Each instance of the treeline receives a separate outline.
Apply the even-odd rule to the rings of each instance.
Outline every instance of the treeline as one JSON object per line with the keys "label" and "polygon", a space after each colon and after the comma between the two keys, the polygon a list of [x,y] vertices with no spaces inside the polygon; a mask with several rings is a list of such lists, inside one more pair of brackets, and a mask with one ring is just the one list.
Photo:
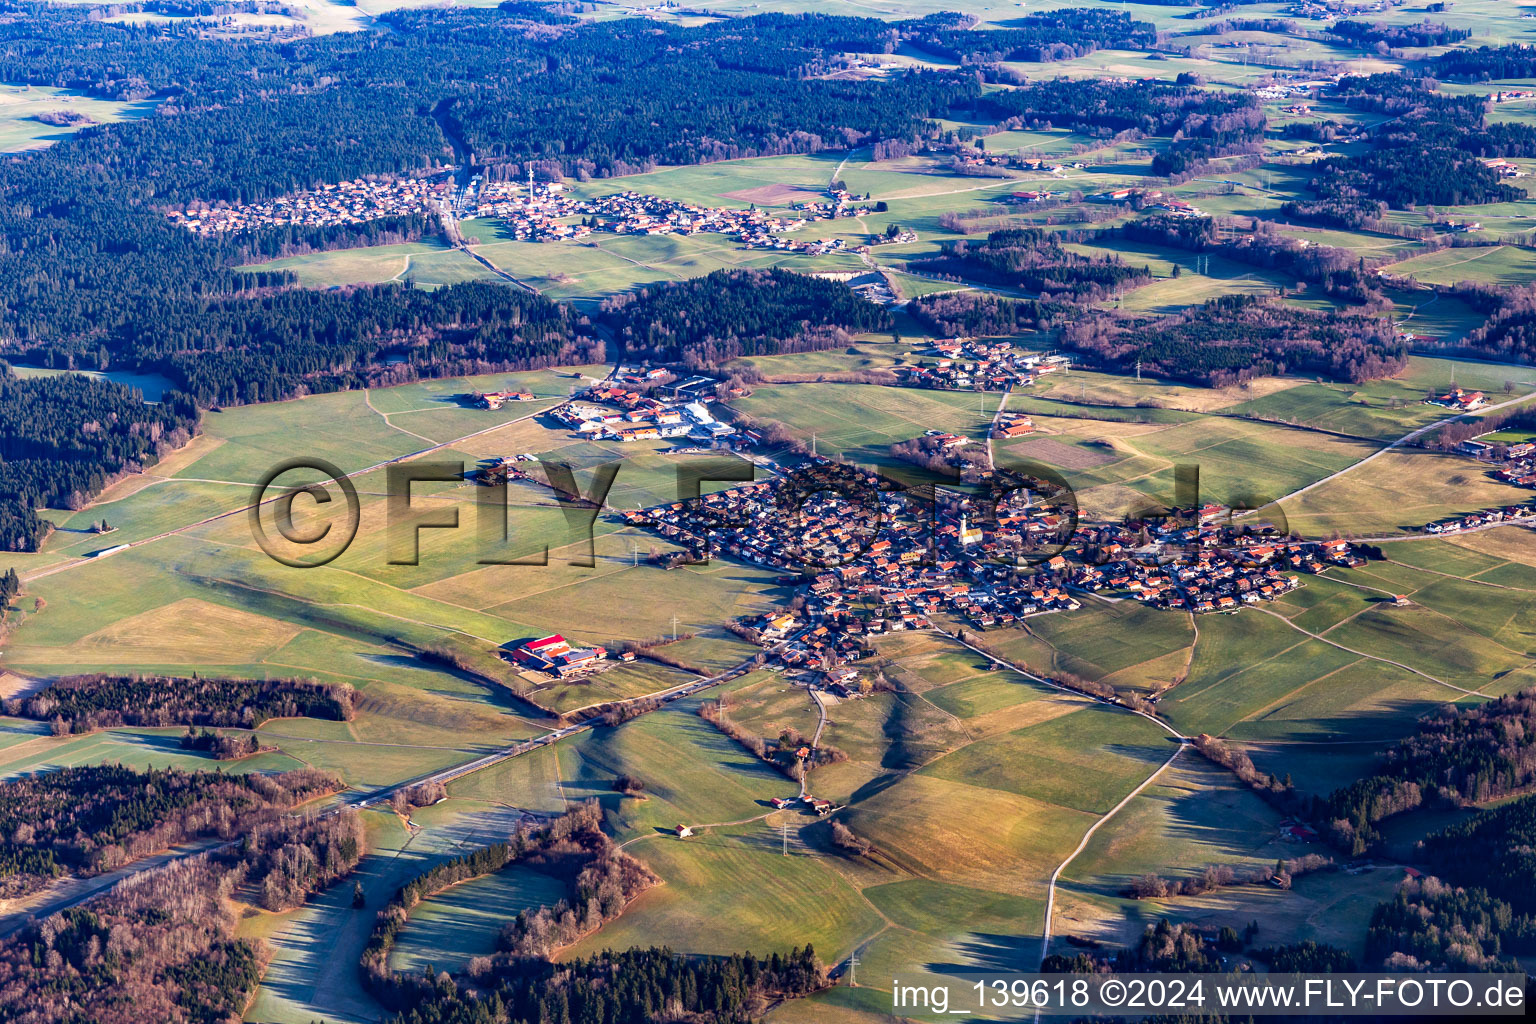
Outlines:
{"label": "treeline", "polygon": [[1087,256],[1063,248],[1060,234],[1036,228],[993,230],[981,244],[964,240],[945,242],[939,256],[911,263],[914,270],[956,280],[969,280],[1039,292],[1043,300],[1062,299],[1081,301],[1098,301],[1151,281],[1150,269],[1130,266],[1116,255]]}
{"label": "treeline", "polygon": [[[1367,22],[1341,18],[1327,29],[1328,34],[1352,46],[1360,48],[1373,47],[1379,52],[1406,47],[1446,46],[1471,38],[1471,29],[1452,28],[1444,24],[1426,21],[1417,24],[1395,25],[1377,22]],[[1436,58],[1436,67],[1441,62],[1442,58]]]}
{"label": "treeline", "polygon": [[261,907],[278,913],[301,906],[310,894],[322,891],[354,870],[364,853],[364,833],[360,813],[349,808],[333,814],[288,817],[256,826],[246,833],[233,858],[242,869],[241,883],[256,890]]}
{"label": "treeline", "polygon": [[1289,201],[1281,208],[1286,215],[1355,229],[1380,218],[1388,207],[1402,209],[1419,205],[1456,206],[1523,200],[1525,191],[1504,183],[1496,171],[1484,165],[1483,159],[1536,153],[1536,127],[1509,123],[1486,124],[1487,97],[1473,95],[1455,96],[1435,92],[1435,81],[1406,74],[1387,73],[1343,79],[1336,88],[1336,97],[1353,109],[1389,115],[1373,134],[1371,148],[1358,156],[1335,156],[1315,163],[1309,187],[1317,198]]}
{"label": "treeline", "polygon": [[[499,949],[516,958],[552,960],[556,953],[619,916],[629,901],[660,881],[643,864],[618,850],[605,835],[593,827],[571,850],[539,850],[526,861],[531,867],[566,879],[572,894],[553,905],[523,911],[503,928],[498,940]],[[580,865],[574,879],[568,878],[572,868]]]}
{"label": "treeline", "polygon": [[1456,806],[1481,802],[1518,793],[1536,783],[1536,689],[1528,689],[1468,709],[1443,709],[1421,719],[1414,733],[1385,751],[1378,772],[1335,791],[1326,798],[1318,816],[1328,822],[1334,842],[1358,855],[1380,836],[1373,826],[1385,818],[1425,805]]}
{"label": "treeline", "polygon": [[1207,939],[1193,924],[1171,922],[1161,917],[1155,925],[1148,926],[1134,945],[1105,956],[1085,952],[1072,955],[1052,954],[1042,961],[1041,972],[1049,974],[1163,972],[1192,973],[1218,973],[1223,970],[1216,944]]}
{"label": "treeline", "polygon": [[1208,92],[1189,82],[1174,83],[1058,78],[989,92],[978,101],[978,108],[1000,120],[1002,128],[1068,128],[1100,138],[1172,137],[1173,142],[1154,155],[1151,173],[1184,179],[1200,171],[1206,163],[1217,156],[1258,152],[1267,122],[1260,102],[1248,92]]}
{"label": "treeline", "polygon": [[1485,323],[1468,333],[1462,344],[1467,349],[1480,355],[1500,361],[1527,363],[1536,362],[1536,288],[1528,285],[1505,292],[1501,303]]}
{"label": "treeline", "polygon": [[1213,253],[1243,264],[1270,269],[1278,269],[1307,282],[1319,285],[1327,295],[1353,304],[1385,307],[1390,304],[1372,270],[1358,254],[1330,246],[1308,245],[1277,232],[1273,223],[1255,218],[1248,223],[1234,222],[1225,225],[1210,217],[1177,217],[1159,214],[1134,220],[1106,233],[1199,253]]}
{"label": "treeline", "polygon": [[0,782],[0,891],[9,896],[31,891],[47,880],[67,873],[91,874],[110,870],[175,844],[202,837],[228,838],[311,798],[343,788],[341,780],[327,772],[305,769],[274,775],[232,775],[175,769],[137,771],[118,765],[76,767]]}
{"label": "treeline", "polygon": [[1322,973],[1351,973],[1358,969],[1353,956],[1346,951],[1309,939],[1304,942],[1260,949],[1254,952],[1255,956],[1267,963],[1271,972],[1283,974]]}
{"label": "treeline", "polygon": [[[442,224],[437,217],[424,213],[388,215],[374,220],[321,227],[293,224],[263,226],[242,232],[233,241],[244,255],[243,263],[322,251],[328,251],[412,242],[438,234]],[[297,278],[277,278],[273,272],[265,271],[256,279],[279,285],[297,283]],[[181,205],[184,210],[193,214],[213,204],[195,200]]]}
{"label": "treeline", "polygon": [[942,338],[975,337],[1011,334],[1048,328],[1074,315],[1077,307],[1062,303],[1043,302],[1038,300],[1014,300],[983,292],[936,292],[914,298],[908,303],[907,311],[928,332]]}
{"label": "treeline", "polygon": [[124,726],[160,726],[183,725],[255,728],[273,718],[305,717],[348,722],[353,716],[354,692],[349,684],[293,678],[262,680],[215,677],[186,677],[93,674],[60,678],[30,696],[5,700],[2,707],[7,715],[52,722],[55,734],[79,733]]}
{"label": "treeline", "polygon": [[577,313],[544,297],[494,283],[472,281],[428,291],[400,285],[383,285],[333,293],[297,288],[255,298],[164,305],[153,322],[125,324],[112,334],[113,348],[138,367],[167,374],[203,405],[226,405],[277,400],[307,394],[402,383],[421,378],[533,369],[600,360],[601,343],[581,330]]}
{"label": "treeline", "polygon": [[1536,890],[1530,882],[1536,877],[1536,798],[1526,797],[1491,809],[1432,833],[1423,840],[1418,853],[1435,874],[1457,884],[1477,884],[1498,898],[1507,901],[1518,914],[1536,915]]}
{"label": "treeline", "polygon": [[997,28],[974,30],[975,18],[948,11],[896,24],[902,40],[919,49],[963,63],[994,63],[1002,61],[1052,62],[1086,55],[1100,49],[1145,49],[1157,44],[1157,32],[1153,24],[1134,20],[1124,12],[1084,8],[1066,8],[997,22]]}
{"label": "treeline", "polygon": [[1334,868],[1333,859],[1319,854],[1305,854],[1294,858],[1280,859],[1272,866],[1234,867],[1230,865],[1209,865],[1196,874],[1180,878],[1172,878],[1151,874],[1141,875],[1130,883],[1126,893],[1136,899],[1156,899],[1200,895],[1231,886],[1270,884],[1282,889],[1289,889],[1294,878],[1304,874]]}
{"label": "treeline", "polygon": [[847,345],[853,333],[890,330],[893,322],[887,310],[855,294],[846,284],[778,268],[767,270],[719,270],[703,276],[605,300],[603,311],[614,325],[629,358],[684,364],[690,368],[713,367],[736,357],[815,351]]}
{"label": "treeline", "polygon": [[[1476,814],[1429,834],[1418,846],[1418,857],[1436,876],[1406,883],[1392,902],[1381,904],[1373,915],[1367,939],[1368,957],[1392,969],[1517,970],[1512,957],[1536,954],[1536,892],[1531,885],[1536,858],[1536,798],[1525,797]],[[1533,759],[1523,731],[1529,725],[1530,690],[1511,703],[1525,705],[1525,715],[1510,707],[1499,708],[1473,735],[1460,737],[1472,749],[1484,748],[1496,732],[1504,735],[1503,757],[1529,762]],[[1441,769],[1441,774],[1455,776],[1456,768]],[[1517,771],[1507,782],[1523,776]]]}
{"label": "treeline", "polygon": [[1509,904],[1489,894],[1484,888],[1455,888],[1433,877],[1406,880],[1393,900],[1378,905],[1372,915],[1366,939],[1367,966],[1378,964],[1390,971],[1519,971],[1514,955],[1536,952],[1536,924],[1529,916],[1514,914]]}
{"label": "treeline", "polygon": [[1335,313],[1317,313],[1258,296],[1225,296],[1165,318],[1117,318],[1106,314],[1082,318],[1062,329],[1061,343],[1119,371],[1130,370],[1139,363],[1144,373],[1218,386],[1266,375],[1309,374],[1357,383],[1395,375],[1406,365],[1407,348],[1390,327],[1375,319]]}
{"label": "treeline", "polygon": [[135,876],[86,904],[53,915],[0,942],[0,1021],[33,1024],[135,1024],[144,1020],[167,1024],[211,1024],[238,1019],[249,1005],[262,976],[263,956],[255,941],[235,936],[237,918],[229,896],[242,889],[255,892],[262,905],[274,911],[297,907],[310,895],[353,870],[361,855],[362,824],[356,810],[348,809],[324,818],[304,819],[291,816],[255,828],[245,844],[221,855],[192,858]]}
{"label": "treeline", "polygon": [[1215,25],[1178,33],[1182,36],[1224,35],[1231,32],[1264,32],[1328,43],[1340,43],[1363,50],[1368,47],[1381,55],[1403,47],[1419,47],[1449,45],[1471,37],[1469,29],[1454,29],[1442,24],[1427,21],[1415,24],[1403,25],[1342,19],[1320,30],[1310,30],[1291,19],[1267,17],[1227,19]]}
{"label": "treeline", "polygon": [[366,986],[389,1007],[406,1010],[415,1009],[441,991],[436,978],[400,974],[391,970],[387,961],[397,937],[418,903],[456,884],[517,865],[548,874],[566,883],[569,896],[557,905],[523,913],[505,928],[499,943],[506,954],[480,965],[480,973],[494,972],[513,978],[527,960],[546,960],[552,953],[618,915],[631,899],[659,880],[640,863],[618,849],[601,829],[601,811],[595,802],[583,805],[534,831],[519,830],[508,842],[491,845],[438,865],[402,886],[379,915],[359,965]]}
{"label": "treeline", "polygon": [[1430,65],[1435,76],[1441,78],[1464,78],[1479,81],[1536,78],[1536,45],[1509,44],[1500,47],[1482,46],[1477,48],[1452,50],[1436,57]]}
{"label": "treeline", "polygon": [[[1462,418],[1449,423],[1435,431],[1431,437],[1424,442],[1425,446],[1445,451],[1453,451],[1466,441],[1475,439],[1488,433],[1508,429],[1536,428],[1536,407],[1517,406],[1512,409],[1489,413],[1481,416]],[[1495,458],[1502,460],[1507,452],[1508,445],[1494,442],[1491,452]],[[1504,388],[1505,395],[1512,393],[1518,385],[1513,381],[1506,381]]]}
{"label": "treeline", "polygon": [[234,937],[235,917],[219,889],[226,872],[209,860],[183,862],[117,889],[89,904],[54,915],[33,928],[0,943],[0,1021],[34,1024],[74,1024],[85,1021],[119,1024],[151,1020],[168,1024],[204,1024],[237,1018],[254,995],[263,971],[256,945]]}
{"label": "treeline", "polygon": [[229,734],[209,729],[188,728],[180,740],[180,749],[205,753],[217,760],[237,760],[276,748],[264,747],[255,733],[241,733]]}
{"label": "treeline", "polygon": [[[547,173],[558,171],[581,178],[632,173],[657,166],[844,148],[857,141],[928,137],[938,133],[930,119],[975,93],[975,83],[955,74],[912,71],[883,81],[813,78],[838,66],[843,51],[883,51],[892,37],[893,25],[873,18],[769,14],[685,28],[627,19],[600,25],[574,23],[553,32],[512,34],[518,11],[509,8],[470,19],[449,10],[396,11],[385,18],[447,84],[452,120],[481,161],[492,165],[493,175],[514,176],[531,164]],[[433,82],[433,91],[442,95],[446,86]]]}
{"label": "treeline", "polygon": [[79,509],[117,477],[155,464],[163,453],[186,443],[196,431],[199,413],[189,396],[169,391],[158,404],[146,404],[139,392],[117,384],[73,374],[17,379],[5,363],[0,362],[0,550],[35,551],[54,528],[35,511],[40,507]]}
{"label": "treeline", "polygon": [[[1157,924],[1146,927],[1136,945],[1107,955],[1083,952],[1069,956],[1056,953],[1044,960],[1041,970],[1046,973],[1160,972],[1177,970],[1201,973],[1216,973],[1228,970],[1223,954],[1242,953],[1246,948],[1251,956],[1268,964],[1271,973],[1323,974],[1357,971],[1354,958],[1346,951],[1311,940],[1274,947],[1250,948],[1260,929],[1257,921],[1251,921],[1241,929],[1223,925],[1212,939],[1193,923],[1174,923],[1162,918]],[[1221,1022],[1229,1018],[1218,1016],[1212,1019]]]}
{"label": "treeline", "polygon": [[826,986],[826,971],[810,945],[760,959],[748,953],[696,958],[680,955],[665,947],[633,948],[555,964],[523,961],[502,970],[474,976],[475,988],[460,988],[452,978],[435,979],[416,1006],[391,1020],[393,1024],[560,1024],[575,1021],[611,1022],[685,1020],[697,1024],[743,1024],[760,1019],[777,1002],[811,994]]}

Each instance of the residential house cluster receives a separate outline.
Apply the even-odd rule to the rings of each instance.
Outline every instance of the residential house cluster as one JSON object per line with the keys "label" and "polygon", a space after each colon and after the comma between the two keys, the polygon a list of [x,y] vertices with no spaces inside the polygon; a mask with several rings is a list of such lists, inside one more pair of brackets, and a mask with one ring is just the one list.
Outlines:
{"label": "residential house cluster", "polygon": [[984,529],[973,524],[966,501],[943,505],[936,513],[905,494],[881,489],[877,478],[864,481],[879,510],[829,491],[806,495],[782,480],[761,481],[683,502],[624,513],[625,519],[687,546],[799,574],[785,579],[805,579],[805,593],[798,609],[767,614],[747,623],[779,660],[789,666],[830,668],[860,659],[869,637],[904,630],[929,628],[933,614],[946,613],[984,627],[1011,623],[1028,614],[1077,609],[1079,601],[1066,591],[1063,576],[1053,568],[1026,569],[990,559],[1012,545],[1005,538],[1058,531],[1067,516],[1046,503],[1002,514]]}
{"label": "residential house cluster", "polygon": [[1536,488],[1536,445],[1528,441],[1504,446],[1502,463],[1496,474],[1502,481],[1519,486]]}
{"label": "residential house cluster", "polygon": [[690,235],[706,232],[723,234],[750,249],[766,249],[817,255],[835,251],[867,253],[869,246],[851,245],[843,238],[797,239],[786,237],[815,222],[851,217],[863,211],[844,190],[829,192],[827,200],[793,204],[790,213],[773,213],[757,208],[716,208],[630,191],[583,199],[570,194],[561,182],[486,181],[477,175],[457,191],[448,172],[432,178],[391,181],[353,180],[260,203],[172,213],[171,218],[203,236],[278,225],[331,226],[363,222],[393,215],[431,213],[458,219],[495,218],[503,222],[505,236],[522,241],[558,241],[584,238],[597,231],[623,235]]}
{"label": "residential house cluster", "polygon": [[1093,592],[1121,592],[1153,607],[1205,612],[1231,610],[1246,604],[1275,598],[1299,585],[1298,571],[1319,572],[1329,561],[1315,546],[1303,543],[1216,546],[1170,554],[1158,543],[1136,555],[1121,542],[1111,541],[1098,549],[1110,561],[1080,566],[1070,575],[1074,586]]}
{"label": "residential house cluster", "polygon": [[252,204],[212,207],[202,210],[172,211],[168,217],[199,235],[215,235],[268,226],[293,225],[311,227],[330,227],[360,223],[389,216],[425,213],[445,209],[454,194],[450,176],[444,174],[428,178],[414,178],[386,181],[355,179]]}
{"label": "residential house cluster", "polygon": [[1213,613],[1274,599],[1300,585],[1302,575],[1320,573],[1333,566],[1358,567],[1366,562],[1347,540],[1308,541],[1283,538],[1271,525],[1235,526],[1223,506],[1178,510],[1156,522],[1108,523],[1077,528],[1068,510],[1040,500],[1001,506],[985,518],[964,494],[946,494],[927,506],[907,492],[883,488],[875,475],[851,470],[861,498],[846,497],[832,489],[806,494],[802,485],[781,478],[759,481],[682,502],[622,513],[628,524],[655,531],[700,555],[710,553],[795,573],[781,579],[804,587],[791,607],[743,621],[773,656],[788,666],[827,670],[856,661],[868,652],[871,637],[902,630],[930,628],[940,614],[983,630],[1035,615],[1076,610],[1084,593],[1139,600],[1154,607]]}
{"label": "residential house cluster", "polygon": [[1069,357],[1018,351],[1009,341],[967,340],[936,340],[919,363],[894,367],[899,383],[908,386],[934,390],[1008,391],[1033,384],[1040,375],[1062,371],[1070,365]]}
{"label": "residential house cluster", "polygon": [[1504,524],[1536,525],[1536,501],[1526,503],[1486,509],[1463,515],[1426,524],[1424,528],[1427,533],[1438,535],[1461,533]]}
{"label": "residential house cluster", "polygon": [[1283,13],[1290,16],[1321,20],[1328,20],[1340,17],[1353,17],[1362,15],[1383,13],[1394,7],[1402,6],[1404,0],[1319,0],[1299,0],[1285,9]]}
{"label": "residential house cluster", "polygon": [[1198,509],[1175,510],[1162,520],[1104,524],[1080,529],[1082,564],[1068,573],[1072,586],[1092,592],[1120,592],[1153,606],[1202,612],[1227,610],[1276,597],[1300,585],[1299,574],[1317,574],[1332,566],[1359,567],[1366,561],[1346,540],[1311,541],[1280,538],[1272,525],[1237,526],[1226,507],[1212,504]]}

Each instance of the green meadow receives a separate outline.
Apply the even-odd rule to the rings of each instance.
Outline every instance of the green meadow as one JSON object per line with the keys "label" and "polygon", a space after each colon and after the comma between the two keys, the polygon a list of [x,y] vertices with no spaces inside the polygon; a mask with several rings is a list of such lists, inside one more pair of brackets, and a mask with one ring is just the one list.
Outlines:
{"label": "green meadow", "polygon": [[[96,98],[84,92],[54,87],[0,84],[0,152],[12,152],[42,148],[88,126],[130,120],[147,115],[154,107],[153,101],[123,102]],[[73,124],[53,125],[38,119],[40,115],[73,114],[81,119]]]}

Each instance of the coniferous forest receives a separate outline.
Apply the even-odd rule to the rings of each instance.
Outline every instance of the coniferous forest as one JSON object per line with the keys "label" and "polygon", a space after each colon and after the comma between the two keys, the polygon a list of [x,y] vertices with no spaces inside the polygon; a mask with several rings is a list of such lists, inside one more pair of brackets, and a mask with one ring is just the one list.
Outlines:
{"label": "coniferous forest", "polygon": [[347,683],[323,683],[308,679],[279,679],[261,680],[212,677],[185,678],[148,675],[117,676],[96,674],[61,678],[30,696],[4,701],[5,713],[50,722],[56,733],[79,733],[127,725],[148,727],[177,725],[258,727],[272,718],[303,717],[340,721],[353,718],[353,688]]}
{"label": "coniferous forest", "polygon": [[991,232],[984,242],[959,241],[946,243],[943,253],[935,258],[913,262],[914,269],[951,279],[976,281],[1038,292],[1042,297],[1091,302],[1112,296],[1152,280],[1146,267],[1135,267],[1114,256],[1085,256],[1063,248],[1061,234],[1040,229],[1012,229]]}
{"label": "coniferous forest", "polygon": [[691,368],[718,365],[736,357],[815,351],[848,344],[849,334],[890,329],[892,316],[882,307],[857,296],[843,283],[774,268],[768,271],[720,270],[699,278],[623,296],[604,305],[630,357],[683,364]]}
{"label": "coniferous forest", "polygon": [[327,773],[306,769],[275,775],[234,775],[173,769],[140,772],[120,766],[84,766],[0,782],[0,885],[9,896],[32,890],[51,878],[68,873],[98,873],[183,841],[203,837],[227,838],[313,797],[342,788],[341,780]]}
{"label": "coniferous forest", "polygon": [[199,413],[194,402],[185,394],[169,392],[159,404],[146,404],[137,391],[112,383],[72,374],[19,380],[0,362],[0,550],[35,550],[54,527],[35,510],[43,506],[78,510],[114,479],[155,464],[163,453],[186,443],[197,429]]}
{"label": "coniferous forest", "polygon": [[1141,365],[1143,372],[1213,385],[1236,382],[1267,374],[1300,373],[1356,382],[1391,376],[1406,366],[1407,346],[1392,330],[1373,318],[1334,313],[1317,313],[1258,296],[1224,296],[1179,314],[1152,320],[1119,319],[1105,316],[1081,317],[1062,332],[1064,343],[1120,371]]}

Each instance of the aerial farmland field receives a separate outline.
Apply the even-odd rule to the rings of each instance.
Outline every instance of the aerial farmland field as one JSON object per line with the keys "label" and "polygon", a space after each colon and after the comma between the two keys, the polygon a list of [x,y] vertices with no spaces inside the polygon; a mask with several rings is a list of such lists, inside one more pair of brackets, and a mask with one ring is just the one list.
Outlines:
{"label": "aerial farmland field", "polygon": [[1001,1016],[903,1001],[971,974],[1331,976],[1355,971],[1500,977],[1529,969],[1536,718],[1536,8],[1516,3],[1122,3],[1117,0],[513,4],[327,0],[217,7],[69,0],[0,16],[0,680],[0,1020],[157,1022],[867,1024]]}

